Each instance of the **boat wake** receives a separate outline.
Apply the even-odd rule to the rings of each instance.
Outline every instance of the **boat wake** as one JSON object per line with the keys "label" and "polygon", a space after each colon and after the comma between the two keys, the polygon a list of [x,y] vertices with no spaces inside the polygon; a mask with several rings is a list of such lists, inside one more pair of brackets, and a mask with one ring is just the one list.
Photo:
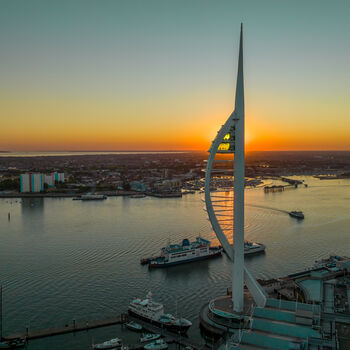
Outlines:
{"label": "boat wake", "polygon": [[260,205],[248,204],[244,204],[247,206],[259,208],[264,209],[271,210],[284,213],[287,214],[289,214],[289,212],[285,210],[280,209],[267,206]]}

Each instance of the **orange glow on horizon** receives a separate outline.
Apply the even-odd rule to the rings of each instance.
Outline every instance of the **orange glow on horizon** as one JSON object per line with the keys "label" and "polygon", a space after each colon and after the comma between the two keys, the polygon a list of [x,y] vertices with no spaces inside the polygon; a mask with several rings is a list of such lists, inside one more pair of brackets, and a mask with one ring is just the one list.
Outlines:
{"label": "orange glow on horizon", "polygon": [[[0,129],[0,150],[25,151],[113,150],[190,150],[207,151],[221,126],[225,121],[232,105],[231,101],[219,108],[219,103],[213,103],[203,107],[193,102],[191,94],[180,99],[173,98],[164,102],[160,96],[155,108],[150,107],[151,102],[143,100],[131,104],[129,100],[123,103],[101,100],[89,101],[85,98],[55,99],[49,96],[37,96],[32,98],[20,96],[17,98],[0,95],[2,127]],[[249,108],[246,112],[246,129],[245,134],[247,151],[294,150],[350,150],[350,140],[346,113],[340,107],[337,116],[341,122],[330,125],[327,120],[330,111],[317,105],[307,106],[305,114],[298,115],[298,110],[288,110],[289,104],[283,101],[273,111],[262,96],[261,101],[255,101],[255,105],[260,105],[260,109]],[[174,108],[163,113],[166,103],[174,104]],[[331,109],[335,103],[328,102]]]}

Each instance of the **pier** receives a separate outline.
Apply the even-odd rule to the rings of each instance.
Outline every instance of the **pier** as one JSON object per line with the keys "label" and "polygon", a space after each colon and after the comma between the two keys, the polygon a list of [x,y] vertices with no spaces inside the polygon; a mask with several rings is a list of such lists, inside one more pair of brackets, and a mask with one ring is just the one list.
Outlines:
{"label": "pier", "polygon": [[278,186],[274,185],[272,186],[266,186],[264,187],[264,191],[265,193],[274,192],[280,192],[284,191],[286,186],[280,185]]}
{"label": "pier", "polygon": [[[4,340],[25,339],[27,341],[42,338],[55,336],[70,333],[85,331],[98,328],[121,324],[122,325],[131,320],[132,320],[142,325],[144,331],[151,333],[159,333],[167,343],[175,343],[184,347],[190,347],[196,350],[200,350],[204,348],[206,344],[200,344],[188,338],[186,334],[179,334],[171,332],[163,328],[141,320],[135,317],[132,317],[126,314],[120,314],[122,315],[112,318],[108,318],[100,320],[77,322],[74,319],[71,324],[67,324],[63,326],[49,328],[38,330],[30,330],[27,328],[25,332],[13,334],[3,337]],[[129,345],[130,350],[134,350],[143,349],[144,344],[140,343]]]}
{"label": "pier", "polygon": [[7,340],[11,340],[20,338],[29,340],[47,337],[76,332],[85,331],[92,329],[114,325],[121,324],[127,321],[128,315],[123,314],[114,318],[108,318],[101,320],[78,322],[77,323],[74,319],[72,324],[67,324],[63,326],[43,329],[39,330],[29,330],[27,327],[25,333],[18,333],[2,337]]}

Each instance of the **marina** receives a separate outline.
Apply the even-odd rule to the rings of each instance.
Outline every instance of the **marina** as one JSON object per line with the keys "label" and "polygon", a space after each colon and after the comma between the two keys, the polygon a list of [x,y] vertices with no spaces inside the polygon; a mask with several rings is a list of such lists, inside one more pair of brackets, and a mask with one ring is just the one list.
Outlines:
{"label": "marina", "polygon": [[[86,321],[78,323],[74,322],[69,325],[47,329],[28,331],[11,335],[5,336],[4,339],[7,340],[24,339],[28,342],[35,339],[56,336],[68,333],[72,333],[91,330],[95,328],[106,327],[118,324],[125,325],[125,323],[131,321],[141,323],[143,329],[151,334],[158,333],[168,343],[175,343],[185,347],[190,346],[191,348],[199,350],[203,348],[203,344],[194,341],[188,338],[167,330],[163,327],[159,327],[154,324],[150,324],[146,322],[130,316],[123,314],[118,317],[92,321]],[[143,349],[144,345],[141,343],[139,344],[134,344],[128,345],[128,348],[134,350]]]}

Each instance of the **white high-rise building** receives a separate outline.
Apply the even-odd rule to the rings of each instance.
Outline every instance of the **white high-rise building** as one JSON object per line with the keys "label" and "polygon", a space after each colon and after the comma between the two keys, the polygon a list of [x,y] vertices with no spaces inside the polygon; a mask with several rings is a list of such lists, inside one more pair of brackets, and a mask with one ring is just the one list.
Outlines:
{"label": "white high-rise building", "polygon": [[30,185],[30,174],[28,173],[24,174],[21,174],[20,177],[20,192],[23,193],[31,192]]}
{"label": "white high-rise building", "polygon": [[20,190],[22,193],[31,192],[40,192],[44,190],[44,187],[43,174],[37,173],[27,173],[25,174],[21,174],[20,177]]}
{"label": "white high-rise building", "polygon": [[54,174],[52,174],[46,175],[45,173],[44,178],[44,184],[46,184],[50,187],[56,186],[55,185],[55,178]]}
{"label": "white high-rise building", "polygon": [[65,179],[64,174],[65,173],[59,173],[55,172],[54,174],[55,180],[56,181],[62,182],[63,183]]}

